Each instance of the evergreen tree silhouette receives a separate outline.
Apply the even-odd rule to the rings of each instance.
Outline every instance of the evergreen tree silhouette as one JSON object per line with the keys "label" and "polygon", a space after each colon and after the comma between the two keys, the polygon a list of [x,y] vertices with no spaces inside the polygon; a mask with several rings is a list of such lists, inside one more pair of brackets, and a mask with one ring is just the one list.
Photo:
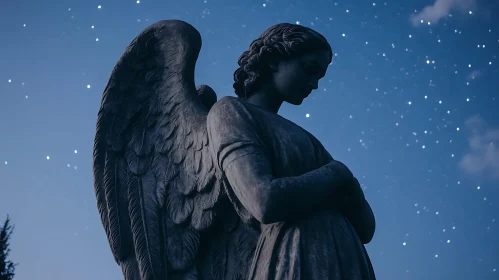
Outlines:
{"label": "evergreen tree silhouette", "polygon": [[0,280],[13,280],[15,273],[15,266],[17,265],[8,260],[8,255],[10,251],[9,246],[9,240],[11,235],[13,231],[13,227],[10,224],[10,219],[8,215],[4,223],[3,227],[0,228]]}

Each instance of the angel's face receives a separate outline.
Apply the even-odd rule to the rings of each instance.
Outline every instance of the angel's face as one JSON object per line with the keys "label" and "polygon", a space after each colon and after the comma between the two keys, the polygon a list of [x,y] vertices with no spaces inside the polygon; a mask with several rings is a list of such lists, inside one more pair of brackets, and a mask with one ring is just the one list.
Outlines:
{"label": "angel's face", "polygon": [[325,74],[329,65],[330,57],[329,52],[325,51],[316,51],[294,58],[280,61],[273,67],[273,84],[276,94],[284,101],[294,105],[300,105],[306,97],[307,98],[312,91],[318,88],[318,82]]}

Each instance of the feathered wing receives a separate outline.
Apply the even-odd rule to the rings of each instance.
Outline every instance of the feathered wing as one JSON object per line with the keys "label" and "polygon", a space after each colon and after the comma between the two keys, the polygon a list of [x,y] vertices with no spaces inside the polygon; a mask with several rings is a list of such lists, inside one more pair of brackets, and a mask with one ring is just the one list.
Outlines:
{"label": "feathered wing", "polygon": [[217,98],[213,90],[205,85],[196,90],[194,82],[194,69],[201,46],[201,37],[197,30],[186,22],[175,20],[164,20],[149,26],[132,41],[114,68],[104,93],[98,116],[94,147],[94,180],[98,209],[113,254],[127,280],[150,279],[244,279],[256,244],[257,234],[240,221],[227,199],[220,173],[209,151],[206,119],[209,110]]}

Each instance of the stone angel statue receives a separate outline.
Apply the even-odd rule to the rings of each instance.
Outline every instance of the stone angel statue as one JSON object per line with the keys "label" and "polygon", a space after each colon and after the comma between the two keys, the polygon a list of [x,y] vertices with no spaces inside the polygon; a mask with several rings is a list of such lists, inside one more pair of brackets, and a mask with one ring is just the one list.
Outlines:
{"label": "stone angel statue", "polygon": [[104,92],[98,116],[93,159],[95,191],[99,213],[113,254],[126,280],[202,279],[206,280],[247,279],[275,280],[284,279],[308,280],[375,279],[374,272],[364,245],[372,239],[375,226],[374,216],[357,180],[346,166],[332,157],[315,137],[296,124],[277,114],[282,102],[298,105],[317,87],[333,57],[330,45],[323,36],[310,28],[288,23],[277,24],[265,31],[239,58],[239,68],[234,74],[234,87],[237,97],[226,96],[217,101],[216,93],[208,86],[195,87],[194,76],[195,65],[201,48],[201,36],[194,27],[180,20],[164,20],[149,26],[132,41],[114,68]]}

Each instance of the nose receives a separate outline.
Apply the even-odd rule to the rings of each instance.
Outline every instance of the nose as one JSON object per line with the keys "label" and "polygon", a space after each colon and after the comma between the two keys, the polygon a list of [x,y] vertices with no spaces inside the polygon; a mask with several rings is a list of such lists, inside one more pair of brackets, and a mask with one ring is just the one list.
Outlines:
{"label": "nose", "polygon": [[318,87],[318,80],[313,80],[311,81],[310,81],[308,86],[313,90],[316,90]]}

